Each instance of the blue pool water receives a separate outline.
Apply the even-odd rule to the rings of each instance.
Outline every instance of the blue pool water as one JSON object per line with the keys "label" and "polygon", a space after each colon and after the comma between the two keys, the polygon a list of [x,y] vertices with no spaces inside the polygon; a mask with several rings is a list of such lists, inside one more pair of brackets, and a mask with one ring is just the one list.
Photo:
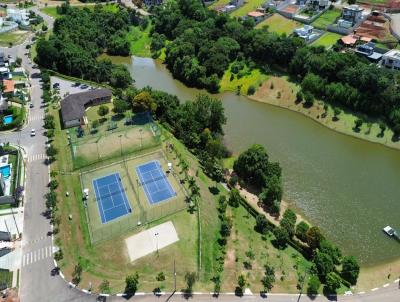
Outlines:
{"label": "blue pool water", "polygon": [[3,124],[6,125],[12,123],[13,119],[13,116],[12,115],[8,115],[8,116],[3,117]]}
{"label": "blue pool water", "polygon": [[0,167],[0,172],[3,176],[6,179],[10,177],[10,173],[11,171],[10,165],[8,165]]}

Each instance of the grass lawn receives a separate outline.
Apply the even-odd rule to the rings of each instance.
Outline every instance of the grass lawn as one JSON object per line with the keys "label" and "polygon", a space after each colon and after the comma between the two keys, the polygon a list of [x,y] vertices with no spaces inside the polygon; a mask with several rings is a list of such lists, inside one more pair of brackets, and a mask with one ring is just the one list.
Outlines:
{"label": "grass lawn", "polygon": [[265,1],[263,0],[246,0],[244,5],[235,10],[230,13],[230,16],[235,17],[239,17],[246,16],[250,11],[254,11],[255,10],[262,5]]}
{"label": "grass lawn", "polygon": [[150,48],[151,38],[149,37],[149,33],[151,28],[151,24],[143,31],[140,27],[136,27],[132,26],[126,37],[130,44],[130,50],[132,55],[135,55],[141,57],[151,57],[151,53]]}
{"label": "grass lawn", "polygon": [[326,48],[328,48],[334,45],[342,36],[338,34],[329,32],[327,32],[322,35],[322,36],[312,43],[310,44],[313,46],[323,46]]}
{"label": "grass lawn", "polygon": [[209,8],[222,7],[229,4],[230,2],[230,0],[220,0],[216,1],[209,6]]}
{"label": "grass lawn", "polygon": [[[267,75],[261,73],[260,69],[254,69],[250,71],[246,66],[242,72],[244,75],[238,79],[238,75],[233,75],[230,68],[225,72],[221,80],[220,85],[220,91],[222,92],[227,91],[231,91],[236,92],[240,85],[240,93],[247,96],[247,92],[250,85],[253,85],[256,90],[268,77]],[[232,75],[235,77],[231,80]]]}
{"label": "grass lawn", "polygon": [[41,9],[40,10],[44,13],[54,18],[58,18],[60,15],[61,17],[61,15],[57,13],[57,7],[53,6],[49,7],[50,6],[46,7],[45,7]]}
{"label": "grass lawn", "polygon": [[268,26],[267,30],[271,32],[275,32],[279,34],[284,34],[284,33],[288,35],[292,34],[294,29],[295,29],[302,26],[303,25],[299,22],[292,20],[286,18],[278,14],[275,14],[269,18],[258,24],[257,24],[256,28],[263,28],[264,26]]}
{"label": "grass lawn", "polygon": [[[240,206],[237,208],[230,208],[229,211],[233,221],[233,226],[230,239],[228,241],[227,255],[225,262],[224,276],[222,290],[225,291],[232,291],[230,284],[237,284],[237,278],[241,273],[245,275],[250,289],[253,293],[260,292],[262,288],[261,280],[264,273],[264,264],[268,264],[274,267],[275,271],[276,281],[272,291],[276,292],[295,293],[299,291],[296,288],[299,276],[303,276],[311,264],[298,252],[288,245],[284,250],[279,250],[272,245],[274,237],[270,232],[266,237],[254,231],[255,223],[255,218],[249,214],[244,207]],[[248,262],[251,267],[245,266],[244,262]]]}
{"label": "grass lawn", "polygon": [[[91,122],[104,118],[108,119],[114,114],[112,110],[113,108],[113,104],[111,103],[106,103],[101,105],[89,107],[86,111],[86,115],[90,123]],[[98,110],[100,106],[105,106],[109,108],[109,112],[104,116],[100,116],[98,113]]]}
{"label": "grass lawn", "polygon": [[334,22],[341,14],[340,10],[336,9],[331,9],[333,10],[329,10],[324,13],[312,23],[312,27],[313,26],[316,28],[325,30],[327,26],[334,23]]}
{"label": "grass lawn", "polygon": [[17,31],[13,31],[4,33],[0,33],[0,46],[6,47],[10,45],[10,42],[12,45],[16,45],[22,43],[26,38],[28,34],[28,31],[15,30]]}

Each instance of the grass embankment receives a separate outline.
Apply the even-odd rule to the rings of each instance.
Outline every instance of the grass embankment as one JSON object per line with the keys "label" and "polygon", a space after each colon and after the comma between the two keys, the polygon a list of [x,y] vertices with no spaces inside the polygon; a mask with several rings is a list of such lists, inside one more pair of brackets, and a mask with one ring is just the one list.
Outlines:
{"label": "grass embankment", "polygon": [[270,17],[256,25],[256,28],[263,28],[264,26],[268,26],[267,30],[270,32],[275,32],[279,34],[284,34],[288,35],[292,34],[294,29],[304,26],[301,23],[293,20],[288,19],[278,14],[275,14]]}
{"label": "grass embankment", "polygon": [[246,1],[245,1],[244,5],[235,10],[230,13],[230,16],[235,17],[240,17],[248,15],[246,14],[248,13],[255,10],[261,6],[265,1],[263,0],[248,0]]}
{"label": "grass embankment", "polygon": [[341,11],[337,9],[331,9],[333,10],[328,10],[315,20],[311,25],[315,27],[316,28],[324,30],[328,27],[326,26],[333,24],[337,18],[341,15]]}
{"label": "grass embankment", "polygon": [[233,74],[231,70],[232,63],[229,68],[224,74],[221,80],[220,85],[220,92],[230,91],[237,92],[240,88],[240,93],[247,96],[248,88],[252,85],[256,89],[269,77],[264,74],[258,69],[254,69],[250,70],[247,66],[237,74]]}
{"label": "grass embankment", "polygon": [[322,36],[312,43],[310,44],[313,46],[322,46],[326,48],[329,48],[333,46],[342,36],[339,34],[328,32],[327,32],[322,35]]}
{"label": "grass embankment", "polygon": [[[44,13],[54,18],[57,18],[63,15],[58,14],[56,6],[48,6],[40,9],[43,13]],[[109,12],[116,13],[120,10],[117,4],[104,4],[98,3],[103,6],[103,10]],[[86,7],[86,8],[90,9],[94,9],[95,5],[95,3],[90,3],[84,4],[80,3],[76,5],[72,4],[71,6],[82,9]]]}
{"label": "grass embankment", "polygon": [[126,37],[130,44],[130,53],[133,55],[141,57],[151,57],[151,53],[150,48],[151,39],[149,35],[151,27],[150,23],[145,30],[143,30],[139,27],[132,26]]}
{"label": "grass embankment", "polygon": [[[370,141],[370,142],[379,143],[393,148],[400,149],[400,142],[396,142],[392,141],[393,133],[391,129],[386,129],[382,136],[379,124],[380,121],[349,110],[342,111],[338,117],[338,120],[334,119],[334,111],[332,106],[328,106],[325,119],[321,116],[325,113],[324,107],[324,103],[320,101],[316,102],[311,108],[304,107],[302,103],[295,104],[296,94],[300,87],[292,82],[288,81],[287,77],[271,77],[265,81],[255,94],[249,98],[251,99],[288,109],[301,113],[311,118],[325,126],[341,133]],[[354,130],[355,120],[360,117],[365,121],[358,132]]]}
{"label": "grass embankment", "polygon": [[26,38],[29,32],[27,31],[15,30],[17,31],[4,32],[6,33],[0,33],[0,46],[5,47],[7,47],[11,45],[9,44],[14,45],[21,44]]}
{"label": "grass embankment", "polygon": [[216,1],[209,6],[210,9],[212,9],[226,6],[227,5],[230,3],[230,0],[219,0],[217,1]]}
{"label": "grass embankment", "polygon": [[53,7],[55,6],[51,7],[45,7],[41,9],[40,10],[44,13],[50,16],[50,17],[57,18],[60,16],[61,16],[57,11],[57,7]]}

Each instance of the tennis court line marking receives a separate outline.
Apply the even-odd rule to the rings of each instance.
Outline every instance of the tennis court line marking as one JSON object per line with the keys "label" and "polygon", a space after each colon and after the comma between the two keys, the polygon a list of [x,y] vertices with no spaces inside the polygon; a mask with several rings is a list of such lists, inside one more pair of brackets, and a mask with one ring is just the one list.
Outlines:
{"label": "tennis court line marking", "polygon": [[117,178],[117,174],[114,174],[115,179],[116,177],[116,182],[118,185],[119,190],[121,194],[121,196],[123,200],[125,208],[127,213],[129,213],[130,208],[130,206],[128,210],[128,200],[127,200],[124,188],[122,187],[121,186],[122,181],[120,179],[119,173]]}
{"label": "tennis court line marking", "polygon": [[98,205],[99,212],[102,222],[103,223],[107,222],[105,220],[104,212],[101,201],[101,197],[97,183],[98,179],[94,179],[96,180],[93,180],[94,186],[96,193],[96,201],[99,206]]}

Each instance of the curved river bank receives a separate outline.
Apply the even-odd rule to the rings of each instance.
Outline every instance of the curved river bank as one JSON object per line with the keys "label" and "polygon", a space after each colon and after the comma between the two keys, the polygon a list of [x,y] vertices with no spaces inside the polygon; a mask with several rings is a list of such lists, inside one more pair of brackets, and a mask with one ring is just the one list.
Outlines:
{"label": "curved river bank", "polygon": [[[222,99],[227,117],[227,124],[225,128],[227,146],[236,154],[255,142],[265,145],[273,160],[278,160],[283,168],[284,190],[284,198],[293,204],[311,223],[319,225],[328,238],[338,244],[346,254],[354,254],[363,266],[374,266],[400,259],[400,244],[384,235],[381,229],[388,224],[400,230],[400,152],[375,144],[337,133],[300,114],[288,110],[257,102],[228,92],[217,96]],[[149,86],[177,95],[181,100],[193,99],[201,91],[189,88],[174,80],[166,68],[158,62],[147,58],[135,58],[131,61],[126,59],[115,63],[124,63],[129,67],[138,88]]]}

